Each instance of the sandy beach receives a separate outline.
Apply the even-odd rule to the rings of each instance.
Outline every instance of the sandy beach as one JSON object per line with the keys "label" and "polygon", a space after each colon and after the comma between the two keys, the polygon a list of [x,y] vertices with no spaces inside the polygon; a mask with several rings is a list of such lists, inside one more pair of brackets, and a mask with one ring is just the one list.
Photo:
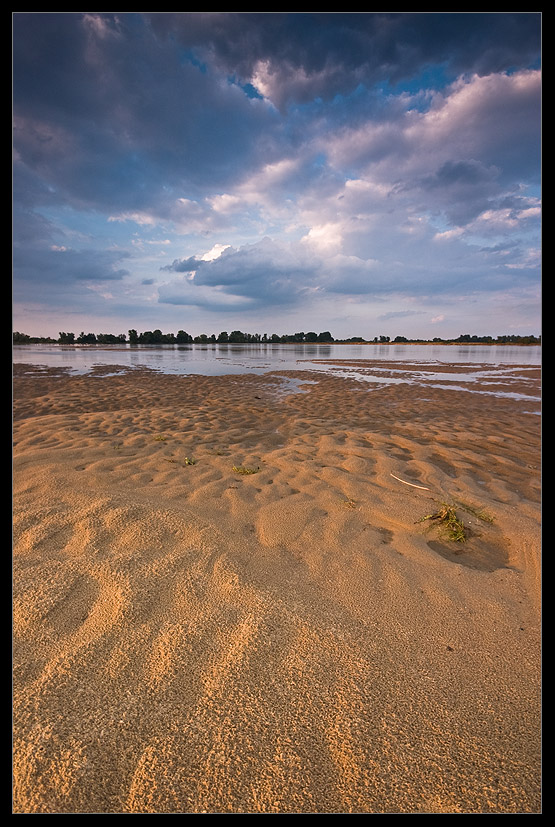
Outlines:
{"label": "sandy beach", "polygon": [[[74,376],[16,365],[14,369],[13,538],[13,813],[541,813],[540,718],[540,418],[527,401],[407,384],[361,387],[361,383],[330,374],[294,370],[280,375],[174,376],[147,370],[96,371]],[[466,543],[449,540],[434,515],[442,503],[455,504],[467,535]]]}

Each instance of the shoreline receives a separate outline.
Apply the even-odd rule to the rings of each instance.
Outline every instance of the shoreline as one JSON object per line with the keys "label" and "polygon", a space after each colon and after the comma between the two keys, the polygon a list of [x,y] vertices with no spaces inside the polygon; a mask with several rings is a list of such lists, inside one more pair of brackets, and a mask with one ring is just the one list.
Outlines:
{"label": "shoreline", "polygon": [[395,345],[400,346],[457,346],[534,347],[542,348],[542,342],[529,343],[517,342],[502,343],[496,342],[460,342],[448,340],[442,340],[437,342],[426,340],[418,340],[399,342],[392,341],[386,342],[335,340],[331,341],[311,342],[273,342],[269,341],[251,342],[195,342],[185,343],[169,342],[156,344],[124,342],[118,343],[84,343],[80,342],[66,343],[45,340],[34,342],[17,342],[14,347],[25,347],[36,344],[56,345],[62,347],[96,348],[101,349],[122,347],[120,346],[157,348],[162,347],[189,347],[193,345],[207,346],[222,345],[231,346],[235,345],[259,347],[261,345],[265,346],[302,345],[312,346],[325,345],[343,345],[354,346],[358,345],[381,346]]}
{"label": "shoreline", "polygon": [[[361,394],[357,381],[299,369],[262,374],[174,375],[135,369],[112,375],[69,375],[49,370],[33,376],[14,370],[14,646],[14,813],[203,813],[537,813],[541,812],[540,719],[540,427],[523,402],[473,394],[463,397],[441,388],[385,384]],[[447,540],[428,517],[442,500],[474,508],[461,514],[468,537],[463,545]]]}

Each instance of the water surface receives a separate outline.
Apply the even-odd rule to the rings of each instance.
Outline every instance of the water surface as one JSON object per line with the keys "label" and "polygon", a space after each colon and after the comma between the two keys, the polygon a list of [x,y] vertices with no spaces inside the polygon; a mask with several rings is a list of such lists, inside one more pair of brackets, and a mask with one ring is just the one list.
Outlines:
{"label": "water surface", "polygon": [[304,371],[321,372],[357,380],[366,388],[393,383],[407,383],[448,388],[452,390],[489,394],[538,402],[540,398],[538,370],[541,364],[541,346],[434,345],[242,344],[149,345],[26,345],[13,347],[13,363],[44,366],[74,374],[87,374],[100,367],[149,368],[166,374],[215,376],[229,374],[273,374],[284,371]]}

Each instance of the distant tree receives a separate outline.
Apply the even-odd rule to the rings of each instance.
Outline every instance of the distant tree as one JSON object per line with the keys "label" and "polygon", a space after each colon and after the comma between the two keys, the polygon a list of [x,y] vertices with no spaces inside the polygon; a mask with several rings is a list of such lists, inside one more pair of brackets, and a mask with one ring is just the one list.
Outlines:
{"label": "distant tree", "polygon": [[129,342],[131,344],[138,344],[139,340],[138,332],[134,329],[130,329],[128,332]]}
{"label": "distant tree", "polygon": [[539,344],[541,340],[541,337],[539,338],[533,335],[528,336],[520,337],[520,343],[523,344]]}
{"label": "distant tree", "polygon": [[244,333],[238,330],[231,332],[229,336],[229,343],[243,343],[246,341],[246,337]]}
{"label": "distant tree", "polygon": [[183,330],[179,330],[176,337],[177,344],[191,343],[193,341],[192,336]]}
{"label": "distant tree", "polygon": [[334,340],[329,331],[325,331],[318,334],[318,341],[321,342],[333,342]]}
{"label": "distant tree", "polygon": [[13,332],[13,344],[25,344],[31,342],[31,338],[29,335],[21,333],[16,331],[17,332]]}
{"label": "distant tree", "polygon": [[93,344],[97,342],[97,338],[94,333],[90,333],[86,334],[82,331],[76,339],[77,343],[86,344]]}
{"label": "distant tree", "polygon": [[394,342],[407,342],[408,340],[406,337],[402,336],[397,336],[396,338],[395,336]]}
{"label": "distant tree", "polygon": [[308,342],[316,342],[318,339],[318,334],[314,332],[307,332],[305,335],[305,341]]}
{"label": "distant tree", "polygon": [[228,343],[229,341],[229,336],[227,331],[221,331],[217,339],[218,343]]}
{"label": "distant tree", "polygon": [[73,333],[59,332],[59,337],[58,342],[61,344],[74,344],[75,340],[75,334]]}

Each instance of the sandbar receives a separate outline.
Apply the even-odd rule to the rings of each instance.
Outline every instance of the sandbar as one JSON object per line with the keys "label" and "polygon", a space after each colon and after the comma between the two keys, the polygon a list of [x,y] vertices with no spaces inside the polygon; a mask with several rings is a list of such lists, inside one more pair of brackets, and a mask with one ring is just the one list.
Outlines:
{"label": "sandbar", "polygon": [[[13,400],[13,813],[24,813],[292,813],[541,813],[540,646],[541,595],[540,418],[534,406],[523,400],[410,383],[365,385],[341,376],[300,370],[265,375],[181,376],[124,368],[77,376],[15,364]],[[456,504],[465,527],[466,542],[451,541],[433,516],[441,503]]]}

